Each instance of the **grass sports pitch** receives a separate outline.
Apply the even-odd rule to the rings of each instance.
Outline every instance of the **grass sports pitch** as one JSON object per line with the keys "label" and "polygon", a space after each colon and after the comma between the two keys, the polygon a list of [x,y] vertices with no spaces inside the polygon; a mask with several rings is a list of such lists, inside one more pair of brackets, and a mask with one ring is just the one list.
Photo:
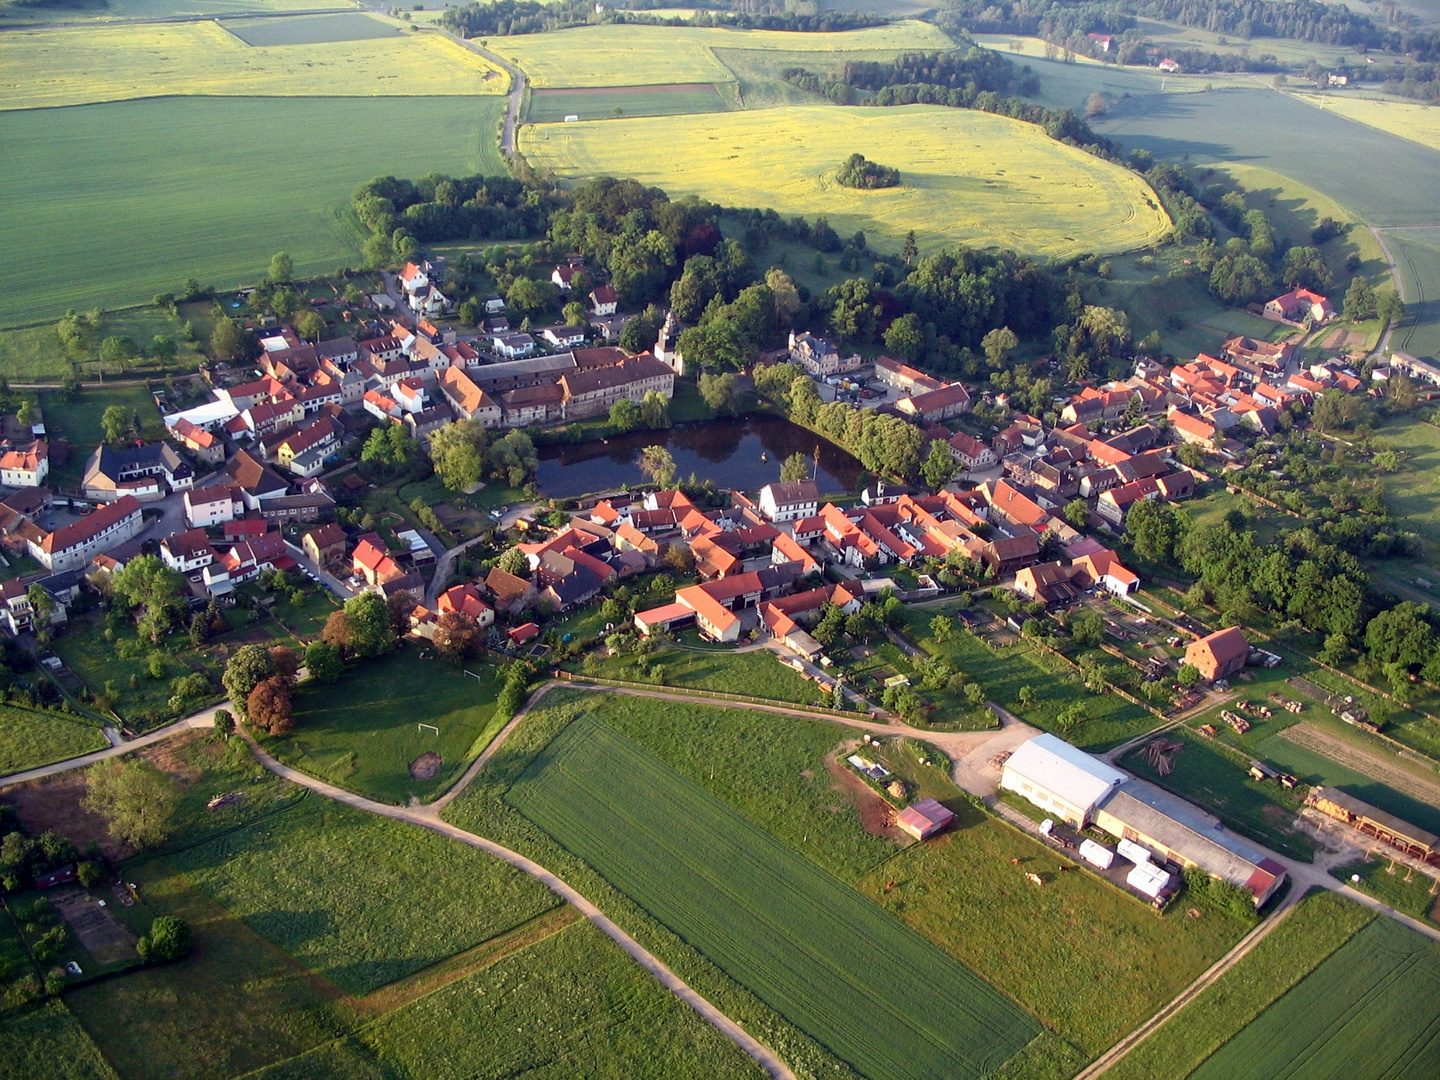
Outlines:
{"label": "grass sports pitch", "polygon": [[605,119],[620,116],[659,116],[726,111],[727,106],[713,83],[694,83],[646,86],[542,89],[532,91],[525,119],[531,123],[563,122],[567,116],[574,115],[583,120]]}
{"label": "grass sports pitch", "polygon": [[[914,230],[931,249],[960,243],[1011,248],[1031,255],[1064,257],[1083,252],[1123,250],[1147,245],[1168,233],[1171,223],[1153,193],[1138,175],[1049,138],[1040,127],[981,112],[920,105],[885,108],[818,106],[682,117],[626,119],[528,126],[521,131],[521,148],[533,162],[566,177],[625,176],[665,189],[673,198],[691,193],[723,204],[772,207],[783,214],[824,214],[843,236],[858,229],[896,250],[907,231]],[[839,166],[854,151],[901,171],[901,187],[864,191],[841,187],[833,178]]]}
{"label": "grass sports pitch", "polygon": [[535,87],[586,87],[733,81],[736,76],[713,54],[715,48],[774,50],[822,54],[851,51],[943,51],[955,48],[953,41],[937,28],[925,23],[909,21],[882,26],[836,33],[801,33],[778,31],[624,25],[608,25],[502,38],[491,42],[492,50],[522,67]]}
{"label": "grass sports pitch", "polygon": [[505,799],[753,992],[866,1076],[898,1080],[945,1076],[958,1080],[988,1076],[1043,1032],[1041,1026],[960,964],[629,740],[584,715],[571,723],[533,763]]}
{"label": "grass sports pitch", "polygon": [[[504,99],[488,98],[179,98],[0,114],[0,143],[28,168],[0,170],[0,249],[46,259],[44,284],[0,297],[0,326],[55,317],[67,310],[146,303],[159,291],[175,291],[192,275],[223,289],[260,276],[277,250],[289,251],[302,277],[357,261],[362,233],[347,210],[355,185],[375,175],[419,176],[429,172],[504,174],[496,133]],[[383,138],[361,155],[354,154],[355,132],[424,130],[425,139]],[[261,148],[281,143],[308,147],[278,167]]]}

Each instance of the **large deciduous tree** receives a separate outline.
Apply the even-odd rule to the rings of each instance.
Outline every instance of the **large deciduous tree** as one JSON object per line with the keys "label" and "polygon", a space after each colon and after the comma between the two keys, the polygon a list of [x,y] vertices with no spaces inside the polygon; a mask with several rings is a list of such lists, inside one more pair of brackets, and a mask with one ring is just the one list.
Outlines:
{"label": "large deciduous tree", "polygon": [[108,761],[95,766],[87,773],[87,793],[84,799],[85,807],[105,818],[112,835],[138,848],[152,846],[162,841],[170,834],[180,795],[178,782],[144,758],[133,758],[126,761]]}

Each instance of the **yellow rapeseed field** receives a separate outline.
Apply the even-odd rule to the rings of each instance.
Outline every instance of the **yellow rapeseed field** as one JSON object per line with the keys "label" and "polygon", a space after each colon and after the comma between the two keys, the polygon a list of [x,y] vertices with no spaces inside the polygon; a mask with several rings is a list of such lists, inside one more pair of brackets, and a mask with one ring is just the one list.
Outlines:
{"label": "yellow rapeseed field", "polygon": [[838,33],[807,33],[691,27],[661,27],[611,24],[490,40],[490,47],[522,68],[536,87],[582,87],[732,81],[735,76],[712,53],[715,48],[818,52],[893,50],[947,50],[955,44],[934,26],[911,20],[883,26]]}
{"label": "yellow rapeseed field", "polygon": [[1440,151],[1440,108],[1414,103],[1387,101],[1346,96],[1336,93],[1321,97],[1314,95],[1296,95],[1310,103],[1353,120]]}
{"label": "yellow rapeseed field", "polygon": [[[1041,257],[1127,250],[1147,245],[1167,233],[1171,223],[1151,190],[1138,175],[1049,138],[1040,127],[981,112],[921,105],[883,108],[815,106],[702,115],[607,120],[525,126],[520,147],[533,163],[567,177],[624,176],[663,188],[673,196],[695,194],[726,205],[772,208],[784,214],[826,215],[841,235],[862,229],[882,248],[896,248],[907,231],[914,229],[924,249],[957,244],[1006,247]],[[846,188],[833,181],[839,165],[854,151],[901,172],[901,187],[868,191]]]}
{"label": "yellow rapeseed field", "polygon": [[166,95],[295,96],[481,95],[508,92],[508,76],[451,39],[432,33],[409,33],[391,38],[260,48],[247,45],[212,21],[182,24],[120,25],[11,31],[0,36],[0,110],[85,104]]}

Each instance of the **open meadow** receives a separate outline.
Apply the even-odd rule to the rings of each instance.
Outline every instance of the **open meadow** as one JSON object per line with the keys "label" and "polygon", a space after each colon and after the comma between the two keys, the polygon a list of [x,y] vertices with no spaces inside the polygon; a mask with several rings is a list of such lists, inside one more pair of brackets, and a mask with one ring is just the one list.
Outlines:
{"label": "open meadow", "polygon": [[5,1076],[17,1080],[121,1080],[63,1003],[56,998],[0,1019],[0,1066]]}
{"label": "open meadow", "polygon": [[400,33],[392,26],[358,14],[317,18],[363,21],[386,31],[385,36],[254,46],[213,22],[108,25],[76,28],[42,28],[11,31],[0,36],[0,68],[4,110],[21,110],[173,95],[366,97],[392,95],[499,95],[509,90],[505,73],[455,41],[436,33]]}
{"label": "open meadow", "polygon": [[[621,735],[588,717],[579,717],[537,757],[506,800],[756,994],[865,1076],[892,1078],[987,1076],[1042,1032],[1038,1024],[961,965],[846,886]],[[888,1032],[883,1042],[872,1037],[877,1028]]]}
{"label": "open meadow", "polygon": [[1377,918],[1351,938],[1190,1074],[1196,1080],[1270,1080],[1301,1075],[1314,1080],[1387,1080],[1394,1077],[1434,1077],[1440,1068],[1440,945],[1386,918]]}
{"label": "open meadow", "polygon": [[369,992],[515,927],[561,903],[544,886],[499,860],[421,829],[311,796],[280,812],[166,858],[196,886],[318,975],[354,994]]}
{"label": "open meadow", "polygon": [[1359,97],[1336,93],[1321,95],[1300,93],[1296,97],[1317,107],[1428,147],[1440,152],[1440,109],[1421,103]]}
{"label": "open meadow", "polygon": [[781,663],[776,654],[764,649],[743,653],[726,650],[662,646],[646,656],[622,655],[611,657],[597,654],[598,663],[588,672],[581,666],[582,673],[640,683],[654,681],[648,676],[656,664],[664,668],[664,685],[679,688],[689,687],[807,705],[822,705],[828,708],[832,703],[831,695],[820,691],[816,684]]}
{"label": "open meadow", "polygon": [[[771,207],[784,214],[823,214],[842,235],[862,229],[876,246],[897,249],[907,232],[915,229],[924,250],[961,243],[979,247],[1001,246],[1041,257],[1144,247],[1169,231],[1170,221],[1143,178],[1050,138],[1037,126],[982,112],[921,105],[886,108],[816,106],[695,116],[623,119],[523,127],[520,148],[533,162],[564,177],[626,176],[666,189],[673,197],[691,193],[726,204]],[[836,184],[835,173],[848,155],[855,152],[900,171],[902,184],[893,188],[859,191]]]}
{"label": "open meadow", "polygon": [[393,1077],[424,1077],[428,1080],[472,1080],[523,1076],[535,1080],[560,1080],[581,1076],[598,1080],[664,1080],[684,1076],[721,1080],[757,1080],[765,1075],[742,1051],[645,972],[590,923],[583,922],[553,934],[346,1035],[255,1074],[254,1080],[311,1080],[318,1077],[344,1077],[348,1080],[386,1080]]}
{"label": "open meadow", "polygon": [[1179,1080],[1189,1077],[1206,1058],[1247,1028],[1274,1002],[1309,975],[1357,933],[1377,918],[1373,911],[1328,892],[1318,892],[1303,899],[1250,953],[1106,1072],[1107,1080],[1153,1080],[1157,1077]]}
{"label": "open meadow", "polygon": [[[466,668],[475,678],[430,652],[431,660],[421,660],[418,649],[408,644],[395,654],[353,666],[334,685],[302,684],[294,698],[295,727],[289,734],[265,740],[266,749],[285,763],[334,784],[381,801],[404,804],[414,797],[426,802],[449,787],[500,726],[492,721],[500,682],[494,666],[472,662]],[[428,778],[413,776],[410,766],[424,755],[434,753],[442,758]],[[418,725],[434,725],[438,733]]]}
{"label": "open meadow", "polygon": [[695,27],[668,27],[612,24],[568,29],[557,32],[506,37],[491,41],[490,48],[522,69],[535,87],[587,87],[729,82],[736,77],[713,53],[716,48],[752,49],[819,53],[884,50],[888,52],[949,50],[955,43],[939,29],[927,23],[907,21],[883,26],[833,33],[811,33]]}
{"label": "open meadow", "polygon": [[61,713],[0,706],[0,775],[21,771],[104,748],[108,742],[97,723],[83,717]]}
{"label": "open meadow", "polygon": [[[347,206],[355,185],[378,174],[417,176],[436,170],[458,175],[504,173],[496,131],[505,100],[489,96],[378,98],[174,98],[0,114],[0,143],[28,168],[0,170],[0,247],[23,258],[45,258],[46,275],[35,289],[9,291],[0,301],[0,326],[57,317],[68,308],[109,308],[148,302],[158,292],[176,292],[190,275],[224,289],[259,278],[275,251],[288,251],[302,276],[357,262],[363,233]],[[357,154],[358,132],[424,130],[425,138],[383,138]],[[283,168],[257,148],[280,143],[306,146],[306,152],[287,155]]]}

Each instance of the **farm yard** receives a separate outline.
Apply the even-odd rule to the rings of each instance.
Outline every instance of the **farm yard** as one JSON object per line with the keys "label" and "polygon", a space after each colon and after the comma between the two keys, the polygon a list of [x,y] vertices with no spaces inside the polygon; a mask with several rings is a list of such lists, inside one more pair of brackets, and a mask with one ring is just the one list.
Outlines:
{"label": "farm yard", "polygon": [[[729,205],[774,207],[781,213],[822,213],[842,235],[858,229],[895,247],[912,228],[934,249],[944,245],[1003,246],[1034,255],[1062,256],[1091,251],[1120,251],[1151,242],[1169,230],[1169,219],[1141,177],[1054,140],[1032,124],[980,112],[921,105],[882,109],[816,105],[717,115],[530,125],[521,130],[521,151],[563,177],[630,176],[678,196],[689,193]],[[901,186],[877,190],[848,189],[835,182],[834,174],[848,153],[860,153],[900,170]],[[653,153],[662,142],[672,153]]]}
{"label": "farm yard", "polygon": [[1190,1075],[1196,1080],[1261,1080],[1294,1075],[1303,1064],[1303,1075],[1320,1080],[1377,1080],[1398,1076],[1428,1077],[1440,1071],[1440,946],[1389,919],[1379,918],[1370,923],[1249,1024]]}
{"label": "farm yard", "polygon": [[[1042,1032],[1040,1026],[958,963],[624,737],[589,717],[576,718],[535,760],[506,797],[511,804],[743,984],[864,1075],[878,1077],[987,1076]],[[883,1044],[867,1034],[878,1026],[889,1033]],[[649,812],[653,804],[666,806],[664,816]]]}
{"label": "farm yard", "polygon": [[[301,685],[294,699],[295,728],[289,734],[265,740],[265,748],[287,764],[342,787],[382,801],[403,804],[413,797],[426,802],[449,787],[500,726],[492,721],[500,681],[495,667],[472,661],[467,668],[476,678],[440,658],[421,659],[415,646],[407,645],[395,654],[351,669],[335,685]],[[439,729],[438,733],[418,726],[422,723]],[[438,753],[439,763],[423,756]]]}
{"label": "farm yard", "polygon": [[572,114],[582,120],[594,120],[630,116],[659,116],[726,111],[727,104],[713,83],[665,84],[665,85],[532,90],[524,121],[532,123],[560,122]]}
{"label": "farm yard", "polygon": [[[520,133],[521,150],[537,164],[569,178],[622,174],[665,189],[673,196],[692,194],[718,201],[773,208],[784,214],[824,214],[842,235],[858,229],[896,249],[907,232],[914,229],[931,250],[945,245],[1002,246],[1033,255],[1062,257],[1083,252],[1120,250],[1147,245],[1170,230],[1169,219],[1144,181],[1135,174],[1051,139],[1037,126],[986,113],[921,105],[879,109],[820,105],[689,117],[645,118],[525,126]],[[901,187],[859,191],[836,184],[834,173],[852,151],[900,170]],[[653,148],[663,143],[671,152],[657,155]]]}
{"label": "farm yard", "polygon": [[[327,272],[357,259],[363,235],[347,206],[354,186],[380,172],[398,175],[504,173],[496,136],[504,99],[491,96],[378,98],[172,98],[0,114],[0,141],[31,168],[5,170],[0,181],[0,246],[9,251],[46,251],[47,273],[43,288],[0,296],[0,326],[57,317],[67,309],[109,308],[148,302],[159,291],[176,291],[190,275],[225,289],[260,276],[277,249],[292,254],[298,275]],[[384,139],[359,158],[351,153],[354,131],[414,128],[427,132],[424,140]],[[310,152],[292,156],[282,171],[254,151],[258,145],[303,138]]]}
{"label": "farm yard", "polygon": [[513,928],[560,903],[540,883],[492,857],[414,827],[385,819],[311,796],[289,808],[166,858],[193,884],[304,965],[353,994],[367,993]]}
{"label": "farm yard", "polygon": [[[14,30],[0,38],[0,67],[12,81],[2,105],[7,111],[78,105],[169,95],[370,97],[402,93],[408,96],[448,96],[503,95],[508,89],[508,76],[476,54],[449,39],[434,33],[399,34],[379,21],[357,14],[317,17],[298,27],[263,27],[264,39],[281,38],[272,46],[255,47],[213,22],[112,25]],[[315,28],[337,17],[348,28],[363,19],[391,32],[360,41],[349,28],[345,37],[324,38]]]}
{"label": "farm yard", "polygon": [[718,48],[825,53],[863,51],[950,50],[955,43],[936,27],[925,23],[907,21],[846,32],[818,33],[710,28],[607,25],[568,29],[553,33],[512,36],[491,43],[495,52],[521,67],[537,88],[621,86],[649,84],[734,81],[735,76],[713,53]]}

